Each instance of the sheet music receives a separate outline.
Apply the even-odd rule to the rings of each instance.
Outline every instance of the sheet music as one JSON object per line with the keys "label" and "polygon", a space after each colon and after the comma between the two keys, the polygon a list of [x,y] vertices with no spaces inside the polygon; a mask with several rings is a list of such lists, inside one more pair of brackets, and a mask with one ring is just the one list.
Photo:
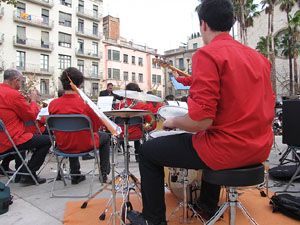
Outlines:
{"label": "sheet music", "polygon": [[187,109],[188,107],[187,103],[185,102],[178,101],[179,106]]}
{"label": "sheet music", "polygon": [[102,112],[109,111],[113,110],[112,109],[113,99],[115,97],[111,96],[100,96],[102,97],[98,97],[97,106]]}
{"label": "sheet music", "polygon": [[175,106],[179,106],[178,102],[176,101],[167,101],[168,105]]}
{"label": "sheet music", "polygon": [[40,120],[41,118],[42,117],[50,115],[49,114],[48,107],[44,107],[46,108],[41,108],[37,116],[36,120]]}

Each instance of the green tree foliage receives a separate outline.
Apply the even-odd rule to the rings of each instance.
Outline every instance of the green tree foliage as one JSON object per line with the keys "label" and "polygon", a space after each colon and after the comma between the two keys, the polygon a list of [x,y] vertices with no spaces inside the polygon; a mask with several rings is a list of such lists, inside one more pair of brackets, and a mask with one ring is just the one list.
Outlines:
{"label": "green tree foliage", "polygon": [[17,5],[17,0],[0,0],[0,6],[4,1],[4,3],[14,5],[15,8]]}

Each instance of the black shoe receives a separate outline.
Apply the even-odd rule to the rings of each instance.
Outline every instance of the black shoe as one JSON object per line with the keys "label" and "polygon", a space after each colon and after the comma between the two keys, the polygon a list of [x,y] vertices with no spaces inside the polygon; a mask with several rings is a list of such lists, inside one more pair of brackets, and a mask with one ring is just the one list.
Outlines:
{"label": "black shoe", "polygon": [[71,183],[74,184],[78,184],[83,181],[87,179],[86,178],[84,175],[80,175],[78,176],[71,176]]}
{"label": "black shoe", "polygon": [[[205,206],[206,205],[200,204],[196,202],[196,204],[194,206],[195,211],[203,218],[206,220],[210,220],[216,213],[218,211],[219,207],[218,207],[214,209],[210,209]],[[219,218],[223,218],[223,214],[222,216]]]}
{"label": "black shoe", "polygon": [[82,160],[88,160],[96,158],[95,157],[89,154],[82,156]]}
{"label": "black shoe", "polygon": [[[32,177],[29,175],[22,175],[20,180],[19,183],[27,185],[34,185],[36,184]],[[42,184],[46,182],[46,179],[45,178],[41,178],[35,174],[32,175],[36,178],[36,179],[38,183],[38,184]]]}
{"label": "black shoe", "polygon": [[103,183],[106,183],[108,178],[107,175],[102,173],[102,179]]}
{"label": "black shoe", "polygon": [[144,219],[141,213],[134,210],[130,210],[132,211],[128,211],[127,215],[127,219],[131,222],[131,225],[167,225],[166,221],[162,221],[159,223],[154,223],[150,221]]}

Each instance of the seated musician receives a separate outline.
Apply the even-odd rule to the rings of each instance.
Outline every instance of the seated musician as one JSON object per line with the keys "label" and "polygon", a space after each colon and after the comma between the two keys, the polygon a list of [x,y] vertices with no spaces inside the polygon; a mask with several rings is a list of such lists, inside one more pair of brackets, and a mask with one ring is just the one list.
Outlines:
{"label": "seated musician", "polygon": [[[136,139],[141,139],[143,136],[142,129],[141,131],[140,125],[131,125],[133,126],[128,126],[128,138],[129,140]],[[126,85],[126,90],[136,91],[141,92],[140,88],[139,88],[138,84],[134,83],[130,83]],[[139,162],[139,156],[140,140],[135,140],[134,143],[135,153],[136,161]],[[148,110],[148,106],[147,105],[140,102],[139,102],[134,106],[129,108],[132,108],[130,109]],[[127,106],[129,106],[131,105],[133,100],[128,98],[126,99],[125,99],[119,104],[118,108],[124,108],[125,106],[125,101],[127,100]],[[145,122],[149,122],[152,120],[151,116],[147,115],[143,117]],[[122,131],[121,137],[123,137],[124,131],[124,126],[121,125]]]}
{"label": "seated musician", "polygon": [[[99,132],[98,130],[102,123],[100,119],[84,101],[70,86],[70,82],[67,76],[68,75],[74,84],[75,84],[79,89],[84,80],[84,76],[77,68],[70,67],[63,71],[60,78],[65,92],[61,97],[54,100],[49,104],[49,115],[58,114],[82,114],[89,117],[93,126],[96,145],[99,150],[101,170],[104,182],[106,182],[110,169],[109,155],[110,145],[110,138],[108,134],[104,132]],[[56,137],[56,142],[60,150],[71,153],[76,153],[90,151],[93,147],[92,139],[89,131],[80,131],[71,133],[63,132],[57,132]],[[71,174],[81,174],[80,169],[80,163],[78,157],[69,157]],[[85,180],[85,175],[75,176],[71,177],[71,184],[77,184]]]}
{"label": "seated musician", "polygon": [[[159,108],[162,107],[162,104],[158,102],[147,102],[148,110],[152,112],[154,117],[151,119],[154,119],[154,123],[153,123],[152,127],[149,128],[149,131],[151,131],[155,130],[157,126],[157,122],[155,116],[155,115],[158,111]],[[147,94],[153,94],[152,91],[148,91]],[[152,120],[151,122],[153,122]]]}
{"label": "seated musician", "polygon": [[[43,163],[51,145],[50,139],[48,135],[34,135],[30,132],[26,132],[24,123],[27,121],[34,121],[36,118],[39,111],[37,104],[38,94],[36,90],[29,93],[30,105],[26,100],[22,94],[18,90],[20,89],[23,76],[22,73],[15,69],[7,69],[4,73],[4,80],[3,84],[0,84],[0,117],[18,149],[21,150],[34,149],[33,154],[27,165],[35,177],[38,183],[42,184],[46,182],[46,178],[40,178],[36,173]],[[10,151],[14,151],[11,143],[5,133],[1,131],[0,136],[0,154]],[[31,176],[24,175],[22,176],[17,175],[14,182],[19,182],[28,185],[34,185],[35,183]],[[5,170],[9,171],[9,162],[14,158],[10,155],[2,161],[2,165]],[[16,167],[17,168],[21,165],[22,161],[17,155],[15,155]],[[26,167],[21,168],[21,172],[27,172]]]}
{"label": "seated musician", "polygon": [[[178,128],[195,134],[188,133],[155,138],[148,141],[141,146],[139,167],[141,176],[141,183],[143,206],[142,214],[133,210],[128,212],[128,218],[133,225],[155,224],[166,224],[166,210],[164,194],[164,166],[169,167],[192,169],[204,169],[221,170],[253,165],[263,162],[268,158],[273,141],[272,122],[274,114],[274,99],[270,79],[271,66],[268,60],[258,52],[236,41],[230,36],[229,32],[233,24],[234,18],[233,6],[231,0],[203,0],[198,12],[200,24],[200,29],[205,46],[199,49],[194,55],[192,61],[193,75],[188,102],[188,114],[180,117],[167,118],[162,126],[166,129]],[[208,219],[216,212],[218,206],[220,187],[206,182],[202,180],[200,197],[197,201],[198,210]]]}

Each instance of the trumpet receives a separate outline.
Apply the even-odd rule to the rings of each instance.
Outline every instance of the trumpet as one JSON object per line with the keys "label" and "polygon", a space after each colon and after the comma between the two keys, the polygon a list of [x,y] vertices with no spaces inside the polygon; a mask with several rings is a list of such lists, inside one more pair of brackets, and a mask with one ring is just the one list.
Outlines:
{"label": "trumpet", "polygon": [[[28,103],[31,103],[30,93],[34,90],[30,90],[27,92],[23,90],[20,90],[21,93],[24,97]],[[48,106],[48,103],[44,102],[39,99],[37,100],[36,101],[37,105],[38,103],[39,108],[44,108]],[[38,96],[40,96],[39,90],[38,92],[35,88],[36,92],[37,91]]]}

